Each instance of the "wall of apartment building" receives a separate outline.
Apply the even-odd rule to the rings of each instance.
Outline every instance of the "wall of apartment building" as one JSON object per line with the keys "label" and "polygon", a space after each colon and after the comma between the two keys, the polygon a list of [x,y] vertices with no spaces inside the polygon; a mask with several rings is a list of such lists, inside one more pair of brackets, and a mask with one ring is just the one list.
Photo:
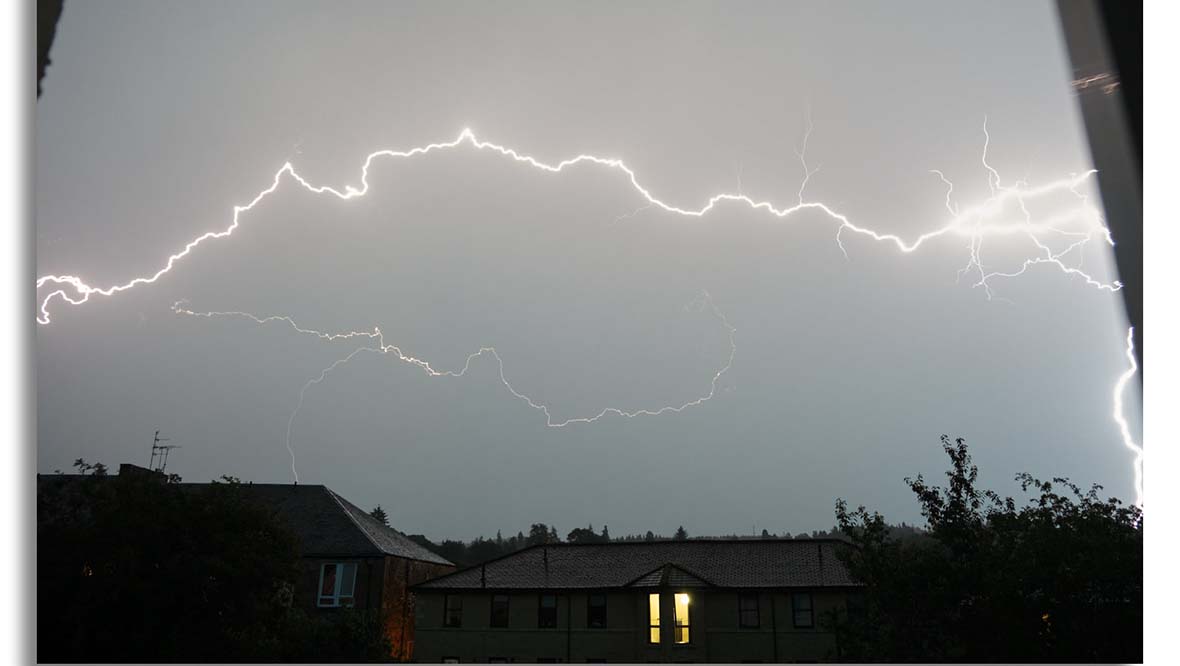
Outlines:
{"label": "wall of apartment building", "polygon": [[409,591],[410,586],[453,571],[455,567],[389,556],[359,558],[335,557],[301,558],[299,580],[295,592],[294,603],[310,612],[324,614],[338,613],[341,609],[330,607],[318,607],[321,565],[330,564],[353,563],[357,565],[353,608],[380,613],[384,633],[389,638],[391,649],[390,657],[395,660],[408,661],[413,657],[414,643],[414,597]]}
{"label": "wall of apartment building", "polygon": [[[834,614],[846,612],[847,591],[822,589],[790,591],[757,591],[758,607],[758,627],[741,627],[738,603],[742,592],[729,590],[712,592],[707,597],[705,625],[709,655],[708,660],[714,662],[737,662],[757,660],[763,662],[819,661],[834,659],[837,655],[837,638],[825,621]],[[795,626],[792,598],[794,592],[810,593],[812,603],[811,626]]]}
{"label": "wall of apartment building", "polygon": [[297,606],[313,613],[331,613],[335,608],[322,608],[318,606],[318,599],[322,564],[352,563],[357,565],[357,569],[354,593],[354,608],[380,609],[384,574],[384,557],[302,557],[299,563],[299,572],[293,602]]}
{"label": "wall of apartment building", "polygon": [[391,644],[391,658],[397,661],[408,661],[413,658],[415,642],[414,623],[415,596],[409,586],[455,571],[455,566],[438,564],[387,556],[382,563],[383,574],[382,578],[381,603],[383,629]]}
{"label": "wall of apartment building", "polygon": [[[835,657],[836,637],[821,625],[824,614],[844,609],[845,593],[838,591],[812,590],[813,627],[794,627],[790,593],[781,591],[759,591],[759,625],[756,629],[739,627],[738,591],[693,589],[662,591],[660,644],[649,643],[648,595],[652,590],[570,591],[557,593],[557,627],[538,628],[540,592],[518,591],[509,593],[508,628],[490,627],[493,591],[457,592],[463,606],[461,628],[444,627],[446,594],[435,590],[419,592],[416,608],[416,632],[415,661],[435,662],[454,657],[464,663],[485,663],[492,659],[523,663],[547,659],[576,663],[604,660],[610,662],[667,662],[816,661]],[[673,592],[686,591],[691,597],[688,644],[675,644],[673,628]],[[588,595],[605,593],[608,613],[606,628],[588,628]]]}

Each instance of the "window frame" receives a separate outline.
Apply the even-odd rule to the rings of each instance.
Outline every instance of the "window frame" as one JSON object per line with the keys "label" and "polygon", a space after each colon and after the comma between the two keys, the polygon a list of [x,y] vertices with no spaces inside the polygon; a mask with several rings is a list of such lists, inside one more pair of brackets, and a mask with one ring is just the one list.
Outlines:
{"label": "window frame", "polygon": [[[607,594],[592,593],[587,595],[587,628],[596,629],[606,629],[608,625],[607,598]],[[593,602],[597,598],[601,599],[601,604],[596,606]],[[595,615],[600,615],[599,623],[595,624]]]}
{"label": "window frame", "polygon": [[[491,598],[489,620],[489,626],[492,628],[508,628],[510,619],[510,599],[508,594],[493,594]],[[501,612],[500,623],[497,623],[497,600],[501,598],[503,602]]]}
{"label": "window frame", "polygon": [[[356,562],[321,562],[320,567],[319,583],[317,587],[316,605],[320,608],[354,607],[356,600],[356,580],[359,567]],[[333,589],[331,594],[324,594],[324,584],[330,567],[333,572]],[[350,594],[343,594],[346,582],[349,588]],[[346,571],[351,571],[351,578],[347,577]]]}
{"label": "window frame", "polygon": [[[738,612],[739,628],[746,629],[760,629],[760,595],[756,592],[744,592],[738,594]],[[753,608],[748,608],[743,606],[743,602],[753,599]],[[752,613],[753,617],[753,623],[747,622],[747,616]]]}
{"label": "window frame", "polygon": [[[815,627],[814,606],[814,600],[813,595],[809,592],[792,592],[791,597],[792,619],[792,624],[794,628],[804,628],[811,629]],[[805,609],[799,607],[798,601],[802,599],[806,599],[808,605]],[[805,624],[799,623],[800,613],[806,613],[807,620]]]}
{"label": "window frame", "polygon": [[650,645],[658,645],[662,643],[661,622],[661,594],[657,592],[648,594],[648,639],[647,643]]}
{"label": "window frame", "polygon": [[[444,594],[444,607],[443,628],[462,628],[463,604],[462,595],[454,594]],[[454,623],[451,622],[454,617]]]}
{"label": "window frame", "polygon": [[[692,633],[691,629],[692,621],[692,595],[686,591],[673,593],[673,645],[683,646],[692,644]],[[681,621],[678,602],[681,596],[685,598],[683,624]],[[682,634],[684,638],[683,642],[680,639]]]}
{"label": "window frame", "polygon": [[[558,596],[555,594],[547,594],[543,593],[538,596],[538,611],[537,620],[539,629],[550,629],[557,628],[558,624]],[[554,601],[551,607],[545,606],[545,599],[550,598]],[[550,614],[546,611],[551,611],[552,617],[547,619],[546,615]]]}

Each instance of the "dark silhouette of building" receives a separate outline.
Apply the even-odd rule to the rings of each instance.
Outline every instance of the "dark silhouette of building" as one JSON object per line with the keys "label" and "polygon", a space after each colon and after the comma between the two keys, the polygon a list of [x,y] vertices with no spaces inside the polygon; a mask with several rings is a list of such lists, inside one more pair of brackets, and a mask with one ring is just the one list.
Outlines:
{"label": "dark silhouette of building", "polygon": [[343,606],[380,611],[386,634],[393,645],[393,658],[407,660],[413,656],[414,641],[412,585],[455,570],[452,563],[419,545],[323,485],[247,484],[243,489],[249,498],[273,510],[297,536],[300,542],[301,574],[295,590],[294,602],[323,613]]}
{"label": "dark silhouette of building", "polygon": [[830,539],[729,539],[539,545],[417,585],[415,660],[427,662],[760,662],[811,661],[838,656],[838,644],[829,621],[847,611],[848,601],[860,589],[837,556],[837,549],[849,545]]}
{"label": "dark silhouette of building", "polygon": [[[384,632],[391,642],[393,660],[410,660],[413,655],[414,637],[412,585],[456,570],[451,562],[419,545],[323,485],[237,483],[237,489],[245,500],[269,512],[295,535],[298,542],[298,576],[290,603],[315,614],[332,614],[342,608],[353,608],[379,612]],[[134,465],[122,464],[118,476],[141,476],[167,484],[170,480],[163,473]],[[68,484],[77,480],[103,478],[73,474],[38,475],[38,484]],[[202,483],[176,483],[180,491],[196,491],[210,485]]]}

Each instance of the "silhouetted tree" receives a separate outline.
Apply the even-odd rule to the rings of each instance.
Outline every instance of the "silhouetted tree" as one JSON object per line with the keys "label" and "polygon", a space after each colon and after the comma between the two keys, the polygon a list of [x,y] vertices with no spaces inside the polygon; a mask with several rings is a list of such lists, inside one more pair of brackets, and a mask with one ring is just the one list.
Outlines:
{"label": "silhouetted tree", "polygon": [[596,533],[591,525],[585,528],[576,528],[567,535],[567,543],[579,543],[583,544],[596,543],[601,543],[607,540],[602,538]]}
{"label": "silhouetted tree", "polygon": [[384,525],[388,526],[389,524],[388,518],[386,513],[379,504],[370,512],[370,515],[380,521]]}
{"label": "silhouetted tree", "polygon": [[673,537],[674,540],[685,540],[688,538],[688,534],[683,526],[679,526],[675,533]]}
{"label": "silhouetted tree", "polygon": [[545,523],[536,523],[531,525],[527,543],[531,546],[544,544],[550,542],[550,529]]}
{"label": "silhouetted tree", "polygon": [[250,501],[235,478],[202,486],[179,486],[160,474],[105,476],[105,466],[78,461],[84,478],[50,477],[37,484],[38,659],[42,661],[219,661],[368,660],[390,654],[376,615],[360,612],[311,617],[291,604],[298,574],[295,536],[271,513]]}
{"label": "silhouetted tree", "polygon": [[928,531],[891,529],[880,514],[861,507],[851,512],[843,500],[837,501],[836,514],[840,530],[857,546],[839,551],[854,575],[866,584],[863,607],[854,603],[855,612],[836,623],[843,657],[857,661],[968,661],[975,662],[1044,661],[1137,662],[1142,660],[1142,512],[1115,499],[1100,500],[1096,484],[1086,493],[1063,477],[1045,483],[1026,474],[1016,476],[1024,491],[1034,495],[1024,507],[992,491],[976,489],[977,473],[962,439],[941,441],[951,461],[946,488],[929,485],[922,476],[905,480],[918,499]]}

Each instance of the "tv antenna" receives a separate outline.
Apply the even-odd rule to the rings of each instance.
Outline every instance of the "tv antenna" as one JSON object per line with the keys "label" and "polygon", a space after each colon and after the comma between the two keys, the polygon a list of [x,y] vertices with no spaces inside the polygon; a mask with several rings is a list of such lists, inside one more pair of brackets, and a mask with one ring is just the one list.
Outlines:
{"label": "tv antenna", "polygon": [[[170,451],[176,448],[181,448],[180,445],[167,445],[161,443],[170,441],[170,438],[160,438],[160,430],[156,430],[154,435],[151,453],[151,459],[149,463],[149,468],[159,472],[164,473],[166,469],[167,461]],[[159,469],[154,467],[158,459],[160,465]]]}

